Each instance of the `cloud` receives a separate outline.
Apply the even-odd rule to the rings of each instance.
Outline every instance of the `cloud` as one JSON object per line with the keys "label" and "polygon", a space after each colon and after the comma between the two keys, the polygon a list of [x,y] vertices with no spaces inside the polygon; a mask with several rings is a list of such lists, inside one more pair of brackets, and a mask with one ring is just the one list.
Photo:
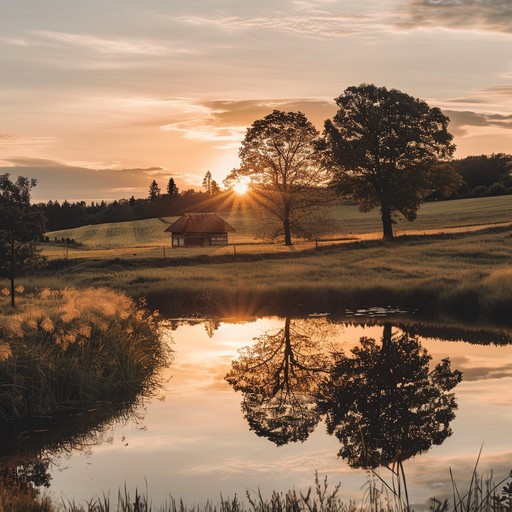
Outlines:
{"label": "cloud", "polygon": [[169,49],[145,40],[135,39],[108,39],[86,34],[75,34],[63,32],[41,31],[34,31],[30,33],[39,38],[65,46],[72,45],[89,49],[105,54],[128,54],[151,55],[164,55],[169,53]]}
{"label": "cloud", "polygon": [[36,152],[41,153],[54,146],[56,142],[56,138],[47,136],[31,136],[31,137],[12,134],[0,134],[0,162],[3,160],[1,155],[5,155],[8,153],[14,154],[24,152]]}
{"label": "cloud", "polygon": [[199,102],[201,116],[187,120],[168,123],[161,126],[162,130],[167,131],[178,132],[188,139],[215,143],[215,149],[231,150],[239,148],[247,129],[255,120],[271,113],[275,109],[290,111],[303,111],[320,129],[324,120],[335,113],[335,104],[324,100],[298,99],[283,99],[279,100],[216,100]]}
{"label": "cloud", "polygon": [[469,111],[463,111],[445,110],[443,111],[450,119],[449,131],[454,134],[453,135],[461,137],[467,135],[470,127],[491,127],[503,129],[512,129],[512,115],[506,115],[490,113],[480,113]]}
{"label": "cloud", "polygon": [[196,120],[173,123],[160,126],[163,131],[172,131],[180,133],[186,138],[192,140],[212,142],[217,143],[214,149],[233,149],[239,147],[245,133],[245,128],[240,126],[221,126],[221,127],[206,123],[204,119]]}
{"label": "cloud", "polygon": [[[37,179],[39,184],[32,192],[32,198],[35,202],[53,200],[64,200],[73,201],[82,200],[91,201],[120,199],[132,195],[139,197],[145,197],[151,180],[156,179],[163,188],[171,175],[169,171],[161,167],[131,168],[97,168],[80,166],[48,159],[30,158],[18,158],[4,159],[0,168],[0,173],[9,173],[14,176],[21,175]],[[179,174],[171,173],[175,179],[184,179],[192,177],[184,173]]]}
{"label": "cloud", "polygon": [[30,44],[28,40],[23,38],[6,37],[2,37],[1,39],[0,37],[0,43],[3,43],[8,45],[15,46],[28,47]]}
{"label": "cloud", "polygon": [[495,366],[491,367],[487,367],[483,366],[479,367],[475,366],[461,367],[459,368],[463,370],[464,382],[495,379],[509,378],[512,377],[512,364],[507,364],[500,367]]}
{"label": "cloud", "polygon": [[405,17],[396,24],[402,28],[419,28],[442,27],[453,29],[459,29],[487,31],[512,34],[512,3],[508,0],[409,0],[402,14]]}
{"label": "cloud", "polygon": [[252,30],[267,30],[297,35],[310,38],[325,39],[347,37],[359,35],[369,38],[375,37],[375,32],[385,27],[384,21],[386,14],[381,12],[379,16],[329,12],[306,10],[308,11],[291,14],[278,12],[263,16],[250,17],[228,16],[209,18],[198,16],[189,16],[178,18],[181,22],[196,26],[214,26],[225,32],[236,32]]}

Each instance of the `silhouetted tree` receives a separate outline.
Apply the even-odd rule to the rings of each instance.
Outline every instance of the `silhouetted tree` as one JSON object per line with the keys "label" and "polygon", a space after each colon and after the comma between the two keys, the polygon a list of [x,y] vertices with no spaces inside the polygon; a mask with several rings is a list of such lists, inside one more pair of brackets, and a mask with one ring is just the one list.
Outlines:
{"label": "silhouetted tree", "polygon": [[177,186],[176,185],[173,177],[172,177],[168,179],[167,190],[167,195],[170,197],[174,197],[178,195],[179,191]]}
{"label": "silhouetted tree", "polygon": [[149,189],[149,193],[148,196],[151,203],[160,197],[161,190],[156,181],[157,180],[153,180],[150,185]]}
{"label": "silhouetted tree", "polygon": [[489,155],[469,156],[462,159],[457,159],[452,162],[454,166],[468,185],[470,189],[474,189],[478,186],[490,187],[493,183],[506,181],[511,174],[512,170],[512,155],[500,153]]}
{"label": "silhouetted tree", "polygon": [[327,145],[327,159],[333,167],[332,185],[341,195],[348,195],[358,202],[360,211],[365,212],[380,206],[384,238],[393,239],[393,215],[400,214],[410,221],[414,220],[421,202],[434,191],[440,190],[445,196],[457,190],[461,182],[460,177],[447,162],[451,157],[455,148],[452,142],[452,136],[447,129],[449,119],[437,108],[431,108],[425,102],[394,89],[365,84],[348,88],[335,100],[339,108],[333,119],[326,121],[324,134]]}
{"label": "silhouetted tree", "polygon": [[206,193],[211,196],[220,193],[220,189],[217,183],[213,178],[211,172],[208,170],[205,175],[203,180],[202,185],[205,189]]}
{"label": "silhouetted tree", "polygon": [[241,350],[239,358],[232,362],[232,368],[225,378],[235,390],[243,393],[242,409],[251,429],[259,436],[266,437],[277,445],[306,440],[317,424],[320,418],[315,396],[320,375],[328,371],[329,358],[322,353],[322,346],[287,317],[284,328],[273,334],[267,333],[255,339],[256,343]]}
{"label": "silhouetted tree", "polygon": [[0,179],[0,272],[10,280],[11,307],[15,307],[15,278],[20,271],[25,271],[36,267],[44,261],[37,244],[45,232],[44,216],[41,212],[31,208],[30,199],[30,191],[37,183],[35,179],[29,179],[20,175],[15,182],[10,181],[9,174],[1,174]]}
{"label": "silhouetted tree", "polygon": [[351,350],[352,358],[340,353],[330,376],[321,386],[319,396],[319,406],[326,419],[328,432],[335,435],[341,443],[339,454],[353,467],[370,468],[405,460],[418,453],[425,452],[433,445],[440,445],[452,432],[449,424],[455,416],[454,411],[457,407],[454,394],[450,392],[461,380],[462,374],[457,370],[451,370],[449,359],[444,359],[430,371],[429,364],[431,357],[416,338],[403,333],[392,336],[391,325],[386,323],[380,346],[374,339],[362,337],[358,346]]}
{"label": "silhouetted tree", "polygon": [[320,190],[327,182],[327,173],[316,149],[316,142],[320,134],[301,112],[286,112],[275,110],[270,114],[254,122],[247,132],[239,153],[242,164],[240,169],[233,169],[225,183],[236,182],[242,177],[249,178],[253,198],[270,218],[277,222],[279,229],[269,234],[273,237],[284,236],[285,245],[292,245],[292,235],[304,236],[310,234],[309,223],[321,215],[327,196]]}

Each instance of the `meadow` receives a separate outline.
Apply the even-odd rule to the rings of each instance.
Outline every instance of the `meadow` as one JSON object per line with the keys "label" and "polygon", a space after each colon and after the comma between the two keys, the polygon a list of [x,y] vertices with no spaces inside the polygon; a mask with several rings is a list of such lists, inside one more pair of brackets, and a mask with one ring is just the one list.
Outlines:
{"label": "meadow", "polygon": [[[318,311],[342,311],[346,308],[389,305],[418,310],[427,315],[447,315],[474,321],[510,322],[512,303],[512,273],[510,248],[512,239],[512,196],[495,197],[423,204],[415,223],[399,222],[396,227],[397,238],[392,242],[381,241],[378,213],[362,214],[351,204],[332,209],[333,233],[317,245],[313,242],[299,242],[292,247],[254,241],[255,219],[249,212],[240,210],[223,215],[237,230],[226,248],[170,249],[168,238],[164,259],[165,225],[174,219],[160,219],[89,227],[58,234],[80,240],[79,233],[88,233],[89,238],[83,238],[83,247],[69,250],[69,258],[52,259],[47,270],[25,279],[24,284],[30,288],[74,286],[78,287],[107,286],[122,290],[134,297],[146,296],[151,305],[174,314],[198,313],[233,315],[269,313],[290,313],[306,314]],[[149,248],[157,236],[162,244],[157,253],[139,252],[130,244],[137,240],[146,240]],[[118,248],[104,249],[105,240],[117,241]]]}
{"label": "meadow", "polygon": [[[230,246],[201,249],[171,249],[169,235],[163,231],[179,217],[160,218],[85,226],[78,228],[47,233],[50,240],[66,238],[74,239],[79,245],[69,246],[59,243],[44,244],[43,251],[50,259],[75,258],[179,258],[201,254],[233,254],[235,244],[237,253],[290,252],[281,242],[271,243],[258,238],[258,221],[253,211],[240,203],[233,209],[218,214],[237,230],[230,234]],[[404,220],[398,220],[394,230],[397,235],[416,233],[428,233],[451,230],[468,229],[483,225],[498,224],[512,220],[512,195],[426,203],[420,209],[417,220],[412,223]],[[329,207],[328,214],[329,233],[318,238],[320,244],[339,242],[357,239],[377,239],[381,237],[381,222],[378,210],[364,214],[360,213],[356,205],[348,203]],[[307,249],[316,246],[316,241],[296,240],[291,250]]]}

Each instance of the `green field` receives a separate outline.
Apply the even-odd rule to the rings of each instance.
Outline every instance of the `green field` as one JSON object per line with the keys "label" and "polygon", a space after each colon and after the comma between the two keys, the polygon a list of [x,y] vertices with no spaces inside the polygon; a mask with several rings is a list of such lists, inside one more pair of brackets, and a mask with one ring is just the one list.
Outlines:
{"label": "green field", "polygon": [[[69,258],[108,258],[119,257],[132,258],[136,257],[151,258],[174,257],[193,256],[199,254],[225,254],[235,252],[231,244],[236,244],[237,253],[283,252],[291,250],[278,243],[270,244],[257,238],[258,224],[253,211],[240,209],[218,213],[237,230],[229,236],[231,246],[225,247],[194,249],[171,249],[169,235],[163,231],[179,217],[174,217],[84,226],[79,228],[46,233],[52,241],[55,237],[75,239],[81,245],[77,247],[69,247],[62,244],[45,244],[44,252],[50,259]],[[400,219],[395,226],[395,234],[419,233],[508,222],[512,222],[512,196],[498,196],[494,197],[425,203],[420,209],[417,220],[412,223]],[[365,214],[360,213],[355,205],[346,204],[332,207],[329,211],[329,221],[330,233],[322,238],[327,241],[351,238],[381,238],[381,224],[378,209]],[[306,249],[312,247],[314,243],[297,240],[295,249]]]}

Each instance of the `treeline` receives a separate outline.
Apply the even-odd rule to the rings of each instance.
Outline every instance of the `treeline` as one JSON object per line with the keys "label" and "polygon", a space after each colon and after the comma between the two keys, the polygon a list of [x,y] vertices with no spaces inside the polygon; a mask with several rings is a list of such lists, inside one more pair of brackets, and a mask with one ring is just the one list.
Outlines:
{"label": "treeline", "polygon": [[463,182],[456,194],[455,198],[481,197],[490,195],[494,196],[499,195],[512,194],[512,155],[500,153],[489,155],[471,156],[461,159],[452,160],[452,164],[457,171],[463,178]]}
{"label": "treeline", "polygon": [[157,182],[153,182],[150,187],[150,196],[146,198],[134,198],[117,200],[110,203],[103,201],[88,204],[84,201],[74,202],[67,202],[52,201],[36,204],[34,207],[43,213],[46,218],[46,231],[52,231],[75,228],[86,225],[126,221],[180,215],[186,212],[201,212],[216,211],[220,209],[230,209],[233,199],[232,192],[210,191],[197,191],[192,189],[181,192],[177,191],[172,194],[161,194],[154,186]]}
{"label": "treeline", "polygon": [[[170,178],[166,193],[161,193],[155,180],[150,184],[148,197],[116,200],[110,203],[103,201],[88,204],[84,201],[74,202],[65,202],[52,201],[35,205],[36,209],[43,212],[46,218],[46,227],[48,231],[68,229],[90,224],[96,224],[181,215],[186,212],[203,212],[229,209],[233,201],[233,194],[229,191],[221,191],[217,184],[206,183],[204,192],[191,189],[180,192],[174,185],[174,180]],[[463,178],[463,182],[457,191],[448,198],[434,193],[428,200],[443,200],[512,194],[512,155],[500,154],[473,156],[453,160],[452,165]]]}

